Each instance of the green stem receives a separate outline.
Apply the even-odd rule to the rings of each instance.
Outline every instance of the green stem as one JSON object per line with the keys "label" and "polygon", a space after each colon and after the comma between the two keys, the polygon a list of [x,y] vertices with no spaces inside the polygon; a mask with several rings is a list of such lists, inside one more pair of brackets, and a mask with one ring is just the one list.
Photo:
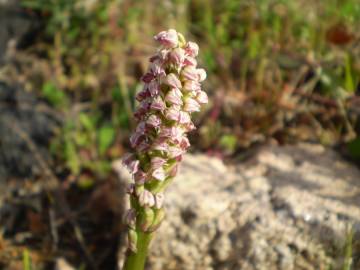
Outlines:
{"label": "green stem", "polygon": [[126,259],[123,270],[144,270],[145,263],[149,244],[151,240],[154,233],[145,233],[138,230],[137,235],[138,233],[137,246],[137,252],[135,253],[133,252],[129,252]]}

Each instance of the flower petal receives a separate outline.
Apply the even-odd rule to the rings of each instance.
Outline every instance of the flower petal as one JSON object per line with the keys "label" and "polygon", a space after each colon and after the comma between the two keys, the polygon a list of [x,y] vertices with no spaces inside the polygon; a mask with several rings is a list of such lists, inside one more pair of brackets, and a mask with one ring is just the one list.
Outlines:
{"label": "flower petal", "polygon": [[189,41],[189,43],[188,41],[185,47],[185,50],[187,54],[193,57],[196,57],[198,54],[199,50],[199,46],[194,42]]}
{"label": "flower petal", "polygon": [[206,93],[207,92],[201,91],[199,91],[196,96],[196,101],[201,104],[205,104],[208,103],[208,97]]}
{"label": "flower petal", "polygon": [[164,46],[167,47],[172,48],[177,46],[178,44],[178,35],[175,29],[170,29],[167,31],[163,31],[154,36],[154,39]]}
{"label": "flower petal", "polygon": [[185,101],[184,108],[183,106],[184,111],[192,113],[190,112],[196,112],[200,111],[200,105],[195,99],[189,98]]}
{"label": "flower petal", "polygon": [[182,95],[181,91],[177,88],[173,88],[166,94],[165,98],[165,102],[166,101],[170,103],[176,105],[182,105],[183,103],[182,99]]}
{"label": "flower petal", "polygon": [[161,167],[156,169],[155,169],[152,174],[153,178],[154,178],[159,181],[164,181],[166,177],[164,169]]}
{"label": "flower petal", "polygon": [[173,88],[181,88],[182,86],[180,81],[177,76],[173,73],[171,73],[167,75],[164,82],[166,84]]}

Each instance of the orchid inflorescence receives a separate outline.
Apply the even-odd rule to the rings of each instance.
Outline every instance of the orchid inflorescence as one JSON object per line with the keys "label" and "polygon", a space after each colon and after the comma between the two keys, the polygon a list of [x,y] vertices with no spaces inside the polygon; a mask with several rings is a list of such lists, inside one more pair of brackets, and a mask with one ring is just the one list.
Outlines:
{"label": "orchid inflorescence", "polygon": [[158,33],[154,38],[161,45],[156,54],[150,58],[150,66],[147,72],[141,79],[144,83],[144,87],[136,96],[139,105],[134,114],[137,121],[137,128],[130,138],[131,145],[134,151],[123,156],[123,162],[128,168],[133,177],[134,181],[127,189],[130,199],[131,208],[126,212],[124,219],[129,229],[128,236],[128,249],[135,254],[137,250],[138,232],[149,233],[154,232],[160,225],[165,216],[163,208],[164,198],[164,190],[177,173],[179,163],[190,145],[186,133],[196,128],[191,120],[191,113],[200,111],[201,104],[208,103],[207,94],[201,90],[200,82],[206,79],[205,69],[196,69],[197,63],[195,58],[198,54],[199,48],[195,42],[186,42],[184,36],[173,29]]}

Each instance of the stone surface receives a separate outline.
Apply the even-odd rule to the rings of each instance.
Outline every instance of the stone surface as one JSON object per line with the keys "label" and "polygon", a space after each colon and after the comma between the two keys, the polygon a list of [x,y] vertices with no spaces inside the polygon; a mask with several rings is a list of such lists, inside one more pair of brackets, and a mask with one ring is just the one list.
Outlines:
{"label": "stone surface", "polygon": [[0,0],[0,65],[2,65],[4,61],[8,47],[12,45],[19,47],[25,47],[34,39],[35,33],[39,30],[40,26],[40,21],[35,14],[31,13],[21,7],[20,1],[16,0]]}
{"label": "stone surface", "polygon": [[43,174],[43,169],[39,165],[39,161],[36,154],[48,162],[52,159],[48,149],[50,140],[56,129],[60,126],[61,120],[58,114],[44,103],[36,99],[35,95],[25,91],[19,87],[10,86],[0,81],[0,176],[0,186],[6,182],[2,181],[12,177],[31,177]]}
{"label": "stone surface", "polygon": [[[352,224],[355,242],[359,240],[360,222],[360,171],[352,165],[344,161],[334,151],[326,149],[319,145],[302,144],[295,146],[270,146],[262,149],[250,159],[239,164],[224,165],[222,161],[202,155],[186,155],[179,176],[166,193],[166,206],[167,218],[159,230],[151,248],[148,265],[148,269],[224,270],[229,269],[257,270],[328,269],[340,269],[344,259],[343,249],[348,233],[348,229]],[[359,250],[354,248],[353,269],[360,269]]]}

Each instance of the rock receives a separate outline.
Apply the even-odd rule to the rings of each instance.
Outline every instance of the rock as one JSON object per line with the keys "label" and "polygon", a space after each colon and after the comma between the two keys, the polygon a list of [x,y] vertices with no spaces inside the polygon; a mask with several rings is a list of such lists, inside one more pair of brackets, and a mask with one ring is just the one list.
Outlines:
{"label": "rock", "polygon": [[21,9],[20,1],[16,0],[0,0],[0,65],[2,65],[8,46],[12,43],[18,47],[24,47],[31,43],[41,26],[40,20],[36,15],[29,12],[22,8]]}
{"label": "rock", "polygon": [[59,125],[59,118],[57,114],[44,103],[37,100],[33,94],[26,92],[18,87],[12,87],[0,82],[0,184],[5,184],[1,180],[5,180],[11,177],[25,177],[30,178],[36,175],[40,175],[44,172],[39,163],[38,156],[47,163],[51,160],[51,156],[48,150],[50,140],[55,130]]}
{"label": "rock", "polygon": [[4,8],[13,7],[19,4],[19,1],[17,0],[0,0],[0,8]]}
{"label": "rock", "polygon": [[58,258],[57,260],[56,258],[55,269],[56,270],[75,270],[75,268],[70,265],[64,258]]}
{"label": "rock", "polygon": [[[270,146],[261,150],[250,160],[242,164],[224,165],[220,160],[202,155],[186,155],[179,174],[173,184],[166,193],[166,207],[167,217],[157,233],[152,245],[148,263],[148,269],[156,270],[165,269],[169,270],[176,269],[209,269],[279,270],[304,269],[340,269],[344,254],[343,250],[349,226],[353,226],[355,242],[359,240],[360,220],[360,172],[357,168],[345,161],[336,153],[319,145],[302,144],[295,146]],[[360,269],[359,250],[354,249],[353,269]]]}

